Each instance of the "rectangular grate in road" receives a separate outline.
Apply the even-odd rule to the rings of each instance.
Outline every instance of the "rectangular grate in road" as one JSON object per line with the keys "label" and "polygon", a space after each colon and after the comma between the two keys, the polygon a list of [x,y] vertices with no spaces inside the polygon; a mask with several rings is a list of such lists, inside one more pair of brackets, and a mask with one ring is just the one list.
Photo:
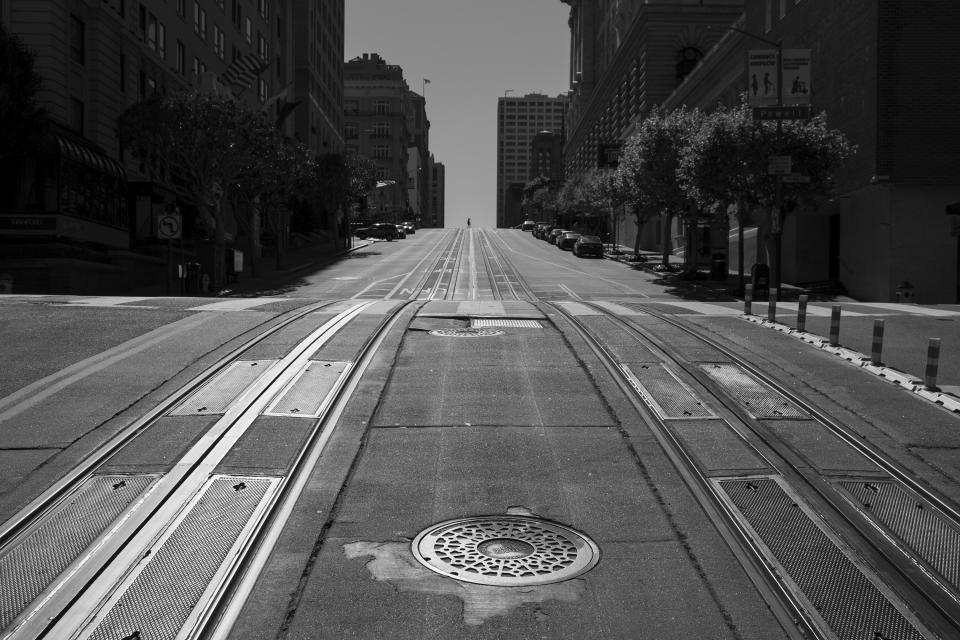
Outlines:
{"label": "rectangular grate in road", "polygon": [[251,360],[232,363],[227,369],[206,383],[172,411],[169,415],[207,415],[224,413],[235,400],[251,385],[267,372],[275,360]]}
{"label": "rectangular grate in road", "polygon": [[851,552],[841,548],[835,536],[812,510],[774,476],[714,480],[751,531],[751,536],[761,545],[768,560],[780,567],[786,582],[792,582],[802,600],[840,640],[860,640],[864,638],[883,638],[889,640],[921,640],[925,637],[920,624],[882,583],[858,564]]}
{"label": "rectangular grate in road", "polygon": [[252,521],[279,482],[278,478],[223,476],[213,476],[193,501],[152,549],[148,560],[136,568],[124,581],[99,612],[95,613],[96,618],[79,638],[93,640],[115,640],[132,636],[145,639],[174,639],[185,625],[191,622],[191,615],[223,567],[235,553],[235,549],[249,533]]}
{"label": "rectangular grate in road", "polygon": [[697,397],[689,387],[661,364],[637,364],[632,368],[624,367],[637,381],[642,387],[641,392],[663,419],[704,418],[716,417],[712,410]]}
{"label": "rectangular grate in road", "polygon": [[329,395],[336,384],[349,369],[351,363],[332,361],[310,361],[305,368],[278,397],[268,408],[264,415],[300,417],[317,417],[329,402]]}
{"label": "rectangular grate in road", "polygon": [[542,324],[538,321],[534,320],[515,319],[505,318],[471,318],[471,327],[496,327],[519,328],[542,328]]}
{"label": "rectangular grate in road", "polygon": [[25,534],[0,552],[0,629],[4,629],[95,541],[124,510],[154,482],[156,475],[111,475],[89,477],[77,491],[65,499]]}
{"label": "rectangular grate in road", "polygon": [[835,483],[842,489],[845,496],[858,508],[867,512],[874,521],[880,524],[912,550],[916,556],[938,573],[956,592],[960,592],[960,531],[944,519],[939,512],[920,500],[902,484],[894,480],[843,480]]}
{"label": "rectangular grate in road", "polygon": [[722,363],[711,363],[701,365],[708,375],[726,388],[730,394],[756,418],[764,419],[799,418],[809,418],[808,414],[796,406],[781,395],[756,379],[736,364]]}

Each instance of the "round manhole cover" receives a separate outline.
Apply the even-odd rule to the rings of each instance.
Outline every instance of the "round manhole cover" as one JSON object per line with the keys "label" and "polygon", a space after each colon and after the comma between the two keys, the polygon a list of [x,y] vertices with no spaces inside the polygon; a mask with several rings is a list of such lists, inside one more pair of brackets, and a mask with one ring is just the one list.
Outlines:
{"label": "round manhole cover", "polygon": [[592,569],[599,560],[599,547],[583,534],[562,525],[537,518],[521,516],[486,516],[459,519],[442,522],[423,531],[412,542],[412,551],[417,560],[433,571],[458,580],[479,584],[501,586],[518,586],[547,584],[570,579]]}
{"label": "round manhole cover", "polygon": [[430,334],[435,336],[452,337],[463,337],[467,338],[482,337],[505,335],[504,330],[486,328],[468,327],[462,327],[460,328],[448,328],[431,330]]}

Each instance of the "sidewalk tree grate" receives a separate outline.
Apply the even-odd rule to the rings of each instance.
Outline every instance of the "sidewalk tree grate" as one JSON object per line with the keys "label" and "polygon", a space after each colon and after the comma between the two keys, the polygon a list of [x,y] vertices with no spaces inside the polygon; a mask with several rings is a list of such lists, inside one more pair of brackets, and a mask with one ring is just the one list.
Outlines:
{"label": "sidewalk tree grate", "polygon": [[467,338],[488,337],[504,335],[507,333],[498,329],[468,327],[459,327],[455,328],[448,328],[438,329],[430,331],[431,335],[442,337]]}
{"label": "sidewalk tree grate", "polygon": [[549,584],[568,580],[587,572],[598,563],[600,555],[598,546],[582,533],[560,524],[529,516],[481,516],[444,521],[423,531],[412,541],[412,552],[419,562],[434,572],[464,582],[496,586],[523,586]]}

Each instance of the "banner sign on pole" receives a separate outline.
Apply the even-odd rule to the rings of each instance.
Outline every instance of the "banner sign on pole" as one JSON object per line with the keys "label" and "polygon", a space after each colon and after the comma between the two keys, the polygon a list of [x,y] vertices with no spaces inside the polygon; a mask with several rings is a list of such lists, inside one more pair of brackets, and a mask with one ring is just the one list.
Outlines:
{"label": "banner sign on pole", "polygon": [[782,52],[783,56],[782,67],[782,93],[784,105],[809,105],[811,97],[810,86],[811,64],[811,54],[810,49],[787,49]]}
{"label": "banner sign on pole", "polygon": [[778,53],[776,49],[766,49],[762,50],[748,50],[747,58],[748,104],[753,107],[774,105],[778,104],[778,88],[779,80],[777,58]]}

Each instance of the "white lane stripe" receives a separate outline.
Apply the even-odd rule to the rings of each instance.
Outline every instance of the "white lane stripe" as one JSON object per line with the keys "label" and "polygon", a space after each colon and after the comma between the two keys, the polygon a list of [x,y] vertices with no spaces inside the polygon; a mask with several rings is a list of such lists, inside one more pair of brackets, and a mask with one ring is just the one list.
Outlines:
{"label": "white lane stripe", "polygon": [[104,307],[121,305],[129,303],[142,301],[152,299],[147,297],[113,296],[102,296],[100,297],[90,297],[67,301],[66,304],[70,305],[89,306]]}
{"label": "white lane stripe", "polygon": [[189,308],[188,311],[231,311],[244,310],[276,302],[282,302],[291,299],[287,298],[277,298],[264,297],[260,298],[239,298],[220,301]]}
{"label": "white lane stripe", "polygon": [[9,407],[0,414],[1,422],[39,403],[68,386],[103,369],[172,337],[177,334],[194,328],[207,321],[212,316],[194,315],[149,332],[70,366],[60,371],[28,385],[4,398],[0,398],[0,408]]}
{"label": "white lane stripe", "polygon": [[558,284],[559,288],[563,290],[568,295],[572,298],[577,300],[581,300],[582,298],[568,287],[563,284]]}
{"label": "white lane stripe", "polygon": [[742,310],[738,308],[732,308],[720,305],[707,303],[688,301],[660,300],[654,300],[652,299],[646,302],[652,304],[662,304],[679,307],[704,315],[722,316],[735,315],[742,315]]}
{"label": "white lane stripe", "polygon": [[583,304],[577,302],[563,301],[559,301],[555,303],[560,305],[572,315],[577,316],[602,315],[603,312]]}

